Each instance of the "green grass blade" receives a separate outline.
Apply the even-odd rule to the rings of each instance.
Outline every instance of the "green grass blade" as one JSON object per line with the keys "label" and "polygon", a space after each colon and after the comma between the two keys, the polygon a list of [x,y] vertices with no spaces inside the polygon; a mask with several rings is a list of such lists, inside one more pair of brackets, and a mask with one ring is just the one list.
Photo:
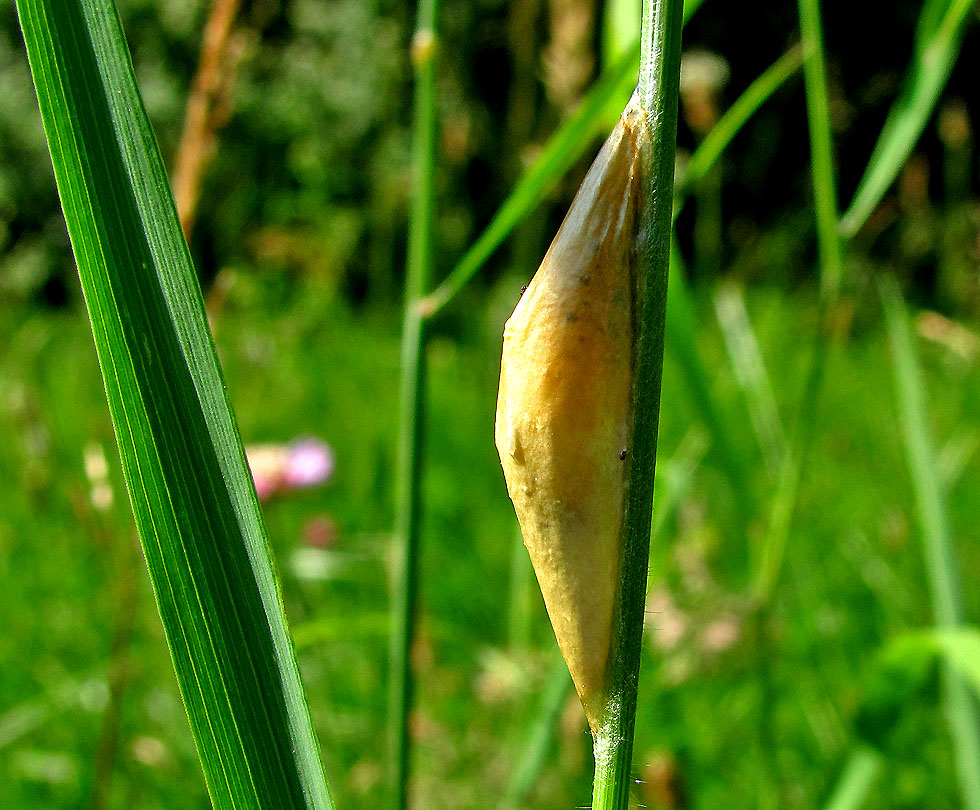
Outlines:
{"label": "green grass blade", "polygon": [[555,730],[563,708],[575,691],[564,659],[559,655],[550,672],[538,706],[528,727],[524,744],[503,796],[500,810],[516,810],[524,806],[526,798],[533,788],[545,765]]}
{"label": "green grass blade", "polygon": [[[419,303],[422,314],[429,318],[444,307],[471,279],[515,228],[557,183],[608,125],[609,109],[614,108],[617,119],[633,88],[638,64],[638,42],[606,69],[575,111],[552,135],[533,164],[527,169],[485,229],[442,283]],[[688,20],[704,0],[688,0],[684,7],[684,22]]]}
{"label": "green grass blade", "polygon": [[961,598],[945,506],[935,469],[935,455],[926,410],[924,390],[906,310],[895,282],[887,277],[879,283],[886,319],[900,413],[902,433],[914,489],[917,513],[924,542],[925,558],[937,626],[946,627],[958,625],[962,618]]}
{"label": "green grass blade", "polygon": [[863,746],[853,751],[848,759],[840,778],[823,810],[858,810],[866,801],[882,769],[883,761],[882,756],[871,747]]}
{"label": "green grass blade", "polygon": [[735,283],[722,283],[717,289],[714,296],[715,310],[736,380],[745,397],[753,427],[760,447],[771,470],[777,471],[788,451],[786,438],[769,375],[766,369],[761,350],[746,309],[743,290]]}
{"label": "green grass blade", "polygon": [[[906,310],[896,283],[891,278],[883,278],[879,285],[887,326],[900,414],[901,430],[912,480],[916,509],[923,541],[925,566],[937,628],[956,628],[962,621],[963,612],[952,541],[945,504],[936,468],[936,459],[926,411],[924,388]],[[944,671],[944,702],[957,763],[957,773],[966,810],[980,810],[980,714],[962,677],[946,667]]]}
{"label": "green grass blade", "polygon": [[753,81],[718,121],[693,153],[678,184],[676,191],[675,218],[688,191],[709,172],[734,138],[762,105],[792,77],[802,65],[802,48],[795,45]]}
{"label": "green grass blade", "polygon": [[926,2],[916,34],[915,54],[902,88],[890,111],[850,206],[840,223],[844,235],[853,235],[861,228],[894,180],[925,127],[954,67],[962,44],[967,17],[974,5],[973,0],[949,0],[945,3]]}
{"label": "green grass blade", "polygon": [[819,249],[821,298],[819,326],[803,393],[790,441],[778,472],[775,493],[770,505],[768,525],[762,541],[754,576],[754,597],[758,607],[764,608],[773,595],[782,567],[801,482],[815,428],[819,400],[827,367],[838,346],[839,336],[835,333],[827,335],[827,315],[839,296],[843,270],[843,245],[837,230],[837,207],[832,144],[819,4],[819,0],[798,0],[804,61],[807,109],[811,146],[811,168]]}
{"label": "green grass blade", "polygon": [[627,53],[635,50],[639,39],[639,18],[640,0],[608,0],[605,5],[603,17],[602,40],[602,59],[604,68],[613,65]]}
{"label": "green grass blade", "polygon": [[[819,331],[815,338],[808,372],[787,451],[784,455],[777,476],[774,494],[770,504],[766,532],[762,540],[754,573],[753,598],[760,609],[765,609],[776,588],[784,560],[801,483],[815,432],[820,398],[827,367],[835,357],[839,347],[839,338],[835,333],[828,337]],[[825,308],[821,307],[819,323],[826,323]]]}
{"label": "green grass blade", "polygon": [[17,4],[59,190],[86,301],[131,500],[161,617],[212,801],[216,808],[328,808],[332,807],[284,615],[279,586],[256,497],[207,326],[201,293],[179,226],[165,170],[135,82],[129,54],[114,6],[105,0],[18,0]]}
{"label": "green grass blade", "polygon": [[671,243],[670,278],[667,293],[666,336],[668,350],[677,358],[695,406],[709,431],[713,450],[717,455],[735,496],[742,523],[747,524],[752,511],[753,498],[748,487],[750,475],[742,455],[730,438],[737,434],[729,427],[723,411],[716,401],[709,382],[709,376],[696,343],[697,325],[684,276],[683,261],[675,239]]}
{"label": "green grass blade", "polygon": [[638,57],[634,47],[605,71],[575,111],[550,138],[537,159],[522,176],[489,224],[442,283],[421,303],[425,315],[431,316],[448,303],[478,271],[511,232],[540,201],[593,142],[606,123],[605,111],[613,98],[621,101],[620,108],[625,105],[634,83]]}
{"label": "green grass blade", "polygon": [[921,54],[925,45],[939,28],[945,15],[951,3],[951,0],[924,0],[915,29],[915,40],[914,45],[916,54]]}
{"label": "green grass blade", "polygon": [[798,0],[799,12],[808,122],[811,150],[811,166],[816,224],[819,249],[821,292],[828,299],[835,298],[840,286],[843,269],[843,261],[837,223],[837,198],[825,60],[822,36],[819,0]]}

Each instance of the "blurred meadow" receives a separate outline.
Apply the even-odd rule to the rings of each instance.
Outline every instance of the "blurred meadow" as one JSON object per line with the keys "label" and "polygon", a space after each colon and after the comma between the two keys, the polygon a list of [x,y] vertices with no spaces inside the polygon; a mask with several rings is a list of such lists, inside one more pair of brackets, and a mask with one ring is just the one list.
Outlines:
{"label": "blurred meadow", "polygon": [[[805,95],[797,6],[703,2],[685,25],[678,169],[677,251],[672,267],[649,590],[636,736],[637,800],[646,808],[974,809],[962,796],[980,761],[958,761],[947,666],[973,677],[958,716],[975,725],[980,659],[976,629],[930,633],[935,624],[977,626],[980,606],[980,173],[972,131],[979,117],[980,25],[969,3],[903,0],[876,8],[873,31],[840,2],[823,8],[827,112],[837,190],[831,215],[844,221],[839,282],[829,282],[814,201],[813,116]],[[378,807],[383,791],[400,355],[410,184],[413,4],[391,0],[216,0],[231,24],[201,52],[212,4],[197,0],[117,0],[144,100],[175,185],[227,385],[254,468],[327,776],[340,809]],[[550,628],[501,475],[492,435],[502,327],[547,248],[585,171],[632,89],[621,67],[637,36],[639,3],[628,0],[446,0],[440,9],[433,282],[447,278],[567,120],[581,124],[530,195],[542,197],[472,267],[476,275],[434,315],[427,329],[418,634],[411,654],[416,680],[410,796],[413,808],[573,808],[589,802],[592,741]],[[0,6],[0,693],[0,808],[204,808],[210,805],[138,543],[14,7]],[[863,213],[851,207],[886,119],[921,109],[922,131],[894,160],[895,177]],[[714,163],[692,158],[744,93],[774,65],[778,67]],[[923,91],[938,58],[948,67],[933,98]],[[305,439],[312,468],[288,466]]]}

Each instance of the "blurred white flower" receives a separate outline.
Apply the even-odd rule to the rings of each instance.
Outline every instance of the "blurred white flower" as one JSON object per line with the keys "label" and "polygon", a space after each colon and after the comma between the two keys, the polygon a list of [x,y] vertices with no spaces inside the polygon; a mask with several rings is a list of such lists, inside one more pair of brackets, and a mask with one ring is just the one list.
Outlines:
{"label": "blurred white flower", "polygon": [[83,459],[85,473],[90,485],[90,500],[97,511],[107,511],[113,504],[113,491],[108,479],[108,464],[102,445],[95,443],[90,443],[85,447]]}

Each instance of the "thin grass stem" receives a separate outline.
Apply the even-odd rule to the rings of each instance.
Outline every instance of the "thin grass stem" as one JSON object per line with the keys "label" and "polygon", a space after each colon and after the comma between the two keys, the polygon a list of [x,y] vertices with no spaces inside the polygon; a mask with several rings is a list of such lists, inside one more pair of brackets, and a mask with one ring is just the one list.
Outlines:
{"label": "thin grass stem", "polygon": [[594,810],[627,810],[632,774],[632,753],[648,565],[662,373],[671,226],[683,0],[644,0],[641,21],[641,64],[636,96],[649,121],[652,148],[644,179],[647,190],[642,208],[642,246],[639,255],[641,288],[637,290],[632,446],[624,521],[623,550],[620,573],[618,608],[613,638],[610,697],[595,736]]}
{"label": "thin grass stem", "polygon": [[971,10],[975,7],[972,0],[943,0],[923,3],[915,38],[915,54],[906,76],[900,93],[893,103],[853,199],[840,224],[841,232],[846,236],[854,236],[867,221],[897,176],[928,122],[957,61]]}
{"label": "thin grass stem", "polygon": [[432,255],[433,179],[435,159],[435,82],[437,34],[437,0],[421,0],[411,52],[415,75],[413,150],[413,191],[409,231],[408,259],[401,357],[401,384],[398,455],[396,475],[395,561],[393,577],[388,719],[389,769],[388,776],[389,808],[403,810],[407,805],[410,756],[409,714],[413,691],[410,657],[415,632],[420,534],[421,480],[424,410],[425,358],[425,323],[417,305],[428,286]]}
{"label": "thin grass stem", "polygon": [[819,0],[798,0],[808,121],[811,146],[811,170],[813,185],[816,221],[821,267],[821,292],[824,298],[834,300],[839,290],[843,269],[842,253],[837,221],[837,196],[834,172],[832,137],[830,127],[830,112],[821,24]]}

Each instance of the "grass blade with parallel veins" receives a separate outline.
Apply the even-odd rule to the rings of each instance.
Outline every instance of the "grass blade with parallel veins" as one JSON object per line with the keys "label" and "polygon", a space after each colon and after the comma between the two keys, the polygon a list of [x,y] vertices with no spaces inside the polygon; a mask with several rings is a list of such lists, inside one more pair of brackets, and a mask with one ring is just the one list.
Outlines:
{"label": "grass blade with parallel veins", "polygon": [[850,206],[841,221],[841,230],[847,236],[853,235],[862,227],[897,175],[919,138],[952,72],[962,44],[966,18],[974,5],[973,0],[949,0],[945,3],[932,1],[924,4],[916,34],[915,54],[900,94],[893,104]]}
{"label": "grass blade with parallel veins", "polygon": [[207,325],[201,293],[180,228],[164,167],[137,88],[126,43],[114,6],[106,0],[18,0],[17,4],[61,200],[78,267],[130,495],[157,602],[211,798],[216,808],[332,808],[284,614],[279,586],[257,500]]}

